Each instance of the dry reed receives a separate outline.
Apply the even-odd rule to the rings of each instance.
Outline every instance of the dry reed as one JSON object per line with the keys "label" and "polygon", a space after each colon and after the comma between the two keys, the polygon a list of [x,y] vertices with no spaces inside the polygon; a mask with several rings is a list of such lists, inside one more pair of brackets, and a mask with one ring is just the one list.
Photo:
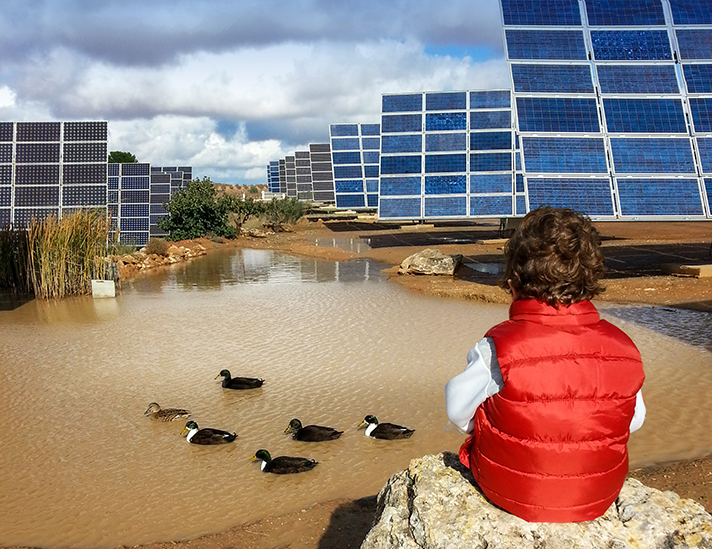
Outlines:
{"label": "dry reed", "polygon": [[87,294],[91,292],[91,280],[95,273],[104,273],[107,254],[107,245],[110,221],[102,210],[80,210],[59,221],[54,215],[39,222],[33,218],[27,231],[28,245],[28,267],[30,284],[36,298],[59,298],[71,295]]}

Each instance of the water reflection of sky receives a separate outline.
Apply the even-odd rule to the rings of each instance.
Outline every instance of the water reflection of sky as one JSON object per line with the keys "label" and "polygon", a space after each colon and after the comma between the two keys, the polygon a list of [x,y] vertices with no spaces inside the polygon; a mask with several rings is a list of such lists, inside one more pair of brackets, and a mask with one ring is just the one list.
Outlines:
{"label": "water reflection of sky", "polygon": [[244,249],[217,252],[174,267],[161,273],[154,273],[130,283],[137,292],[160,292],[174,289],[199,291],[214,290],[237,284],[274,285],[339,282],[349,283],[383,281],[387,278],[380,272],[385,266],[368,259],[360,259],[343,262],[326,261],[314,258],[299,257],[271,250]]}
{"label": "water reflection of sky", "polygon": [[646,307],[639,307],[606,308],[602,312],[641,326],[648,329],[679,340],[685,343],[712,351],[712,314],[698,311],[665,307],[644,306]]}

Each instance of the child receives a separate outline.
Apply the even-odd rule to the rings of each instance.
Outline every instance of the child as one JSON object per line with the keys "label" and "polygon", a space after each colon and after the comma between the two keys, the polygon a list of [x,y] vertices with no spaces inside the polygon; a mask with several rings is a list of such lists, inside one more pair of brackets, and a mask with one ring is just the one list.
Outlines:
{"label": "child", "polygon": [[450,380],[445,388],[448,418],[461,430],[471,434],[460,450],[460,461],[471,469],[480,488],[491,502],[529,522],[575,522],[592,520],[604,514],[618,496],[628,471],[627,441],[630,433],[641,427],[646,413],[640,390],[644,380],[641,357],[634,343],[620,330],[600,318],[596,309],[589,300],[603,290],[597,280],[604,267],[597,234],[589,219],[569,209],[539,208],[526,215],[505,248],[507,266],[502,285],[513,295],[508,320],[490,329],[484,338],[469,352],[467,370]]}

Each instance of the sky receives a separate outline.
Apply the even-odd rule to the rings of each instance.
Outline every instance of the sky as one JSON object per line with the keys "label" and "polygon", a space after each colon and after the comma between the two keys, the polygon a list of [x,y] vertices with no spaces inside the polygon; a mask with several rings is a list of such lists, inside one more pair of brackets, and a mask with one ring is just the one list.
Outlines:
{"label": "sky", "polygon": [[328,142],[330,123],[379,123],[382,93],[510,88],[497,0],[290,0],[0,0],[0,121],[108,120],[110,150],[130,151],[140,161],[159,166],[192,165],[193,176],[230,184],[265,184],[267,164],[312,144]]}

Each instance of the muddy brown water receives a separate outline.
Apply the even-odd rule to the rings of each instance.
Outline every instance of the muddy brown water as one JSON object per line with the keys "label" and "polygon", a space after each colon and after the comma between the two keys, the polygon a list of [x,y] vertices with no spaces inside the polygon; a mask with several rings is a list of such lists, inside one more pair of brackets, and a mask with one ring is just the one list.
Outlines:
{"label": "muddy brown water", "polygon": [[[445,450],[456,451],[464,437],[447,425],[442,385],[464,368],[467,352],[491,325],[507,318],[507,306],[440,299],[410,293],[384,279],[378,264],[367,261],[334,263],[257,250],[226,250],[134,280],[114,299],[77,298],[54,302],[32,301],[0,312],[0,416],[4,437],[0,449],[0,545],[97,548],[190,538],[335,498],[356,498],[376,494],[391,474],[406,467],[413,457]],[[705,313],[601,304],[603,316],[628,332],[644,354],[647,378],[644,392],[649,411],[645,426],[630,439],[632,466],[705,455],[712,450],[712,323]],[[188,445],[180,435],[184,422],[154,423],[142,415],[151,400],[166,406],[189,408],[199,425],[237,431],[237,441],[217,448]],[[290,476],[266,475],[249,458],[261,447],[275,455],[308,456],[320,462],[312,472]],[[292,417],[345,430],[340,440],[317,444],[295,442],[282,433]],[[366,413],[417,429],[412,439],[401,441],[374,441],[355,428]],[[265,377],[264,388],[245,392],[225,391],[214,378],[223,367],[238,375]]]}

